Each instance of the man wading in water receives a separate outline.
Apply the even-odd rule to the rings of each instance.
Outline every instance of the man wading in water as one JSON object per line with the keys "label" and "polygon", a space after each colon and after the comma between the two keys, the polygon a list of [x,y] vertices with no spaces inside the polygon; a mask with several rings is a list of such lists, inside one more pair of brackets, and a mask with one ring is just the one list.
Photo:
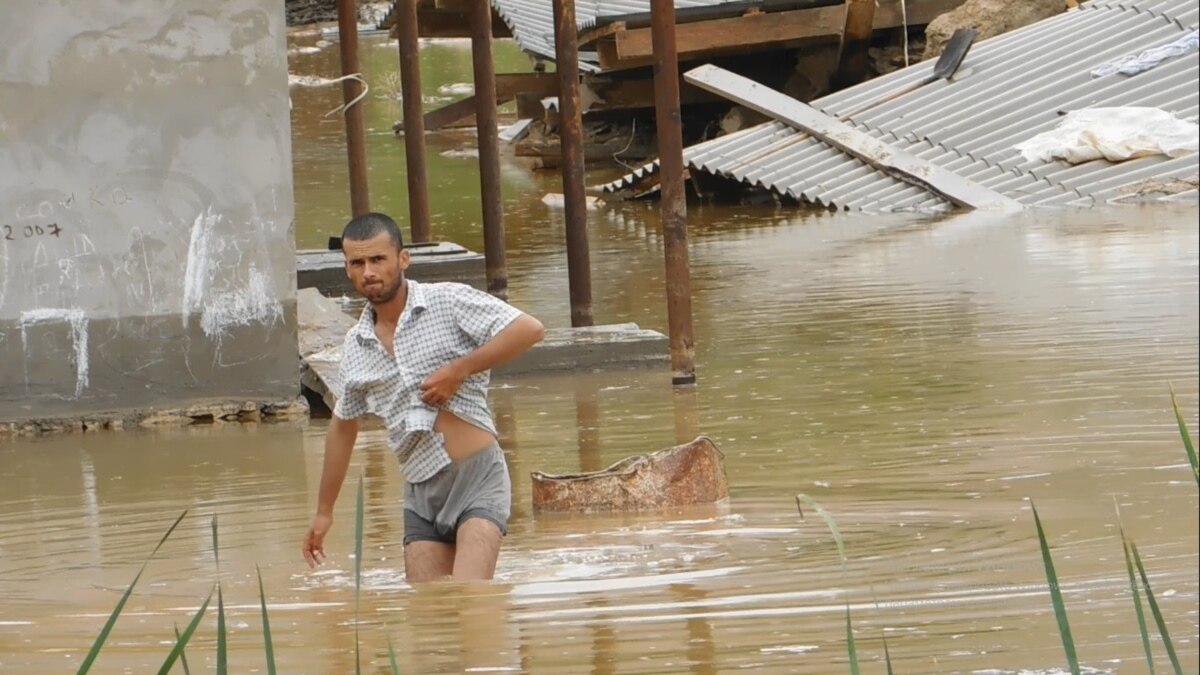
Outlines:
{"label": "man wading in water", "polygon": [[454,283],[421,284],[404,278],[410,259],[395,221],[383,214],[370,213],[352,219],[343,230],[342,243],[347,273],[356,288],[369,302],[356,326],[346,334],[339,374],[344,387],[329,424],[317,511],[303,543],[303,555],[311,568],[325,560],[323,544],[357,436],[358,418],[370,412],[382,419],[406,480],[404,496],[404,553],[406,577],[411,583],[450,577],[457,579],[491,579],[510,512],[512,486],[487,401],[489,370],[522,354],[543,338],[543,324],[497,298],[466,285]]}

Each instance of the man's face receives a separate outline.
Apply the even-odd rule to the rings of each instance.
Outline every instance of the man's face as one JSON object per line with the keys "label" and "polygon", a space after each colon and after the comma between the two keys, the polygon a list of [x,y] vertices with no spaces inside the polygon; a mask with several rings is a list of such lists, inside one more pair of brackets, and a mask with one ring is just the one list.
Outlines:
{"label": "man's face", "polygon": [[359,241],[343,240],[342,244],[347,274],[357,291],[373,304],[383,304],[393,299],[404,282],[404,273],[409,263],[409,252],[405,250],[398,250],[388,234],[381,233],[370,239]]}

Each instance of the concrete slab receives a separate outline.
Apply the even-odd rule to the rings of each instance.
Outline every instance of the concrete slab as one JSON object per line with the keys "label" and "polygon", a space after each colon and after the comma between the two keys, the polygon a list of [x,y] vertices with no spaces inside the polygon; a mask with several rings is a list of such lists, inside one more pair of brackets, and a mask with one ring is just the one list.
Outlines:
{"label": "concrete slab", "polygon": [[[434,242],[426,244],[413,244],[408,247],[412,259],[407,275],[414,280],[428,282],[453,281],[467,284],[486,291],[485,262],[484,256],[460,245],[448,242]],[[323,294],[329,296],[354,295],[354,290],[346,276],[342,251],[310,249],[297,251],[297,288],[316,288]]]}
{"label": "concrete slab", "polygon": [[669,365],[669,344],[667,336],[655,331],[641,328],[635,323],[622,323],[580,328],[547,328],[544,340],[518,359],[493,370],[493,377],[498,378],[555,372],[584,373]]}
{"label": "concrete slab", "polygon": [[347,333],[356,321],[343,310],[341,302],[324,296],[315,288],[299,289],[297,296],[298,343],[301,360],[301,385],[319,396],[331,410],[341,390],[341,385],[338,376],[342,343]]}
{"label": "concrete slab", "polygon": [[[666,336],[656,331],[639,328],[634,322],[583,328],[548,328],[544,340],[520,358],[493,371],[495,379],[535,374],[595,372],[666,366],[669,362],[669,344]],[[338,373],[343,339],[356,320],[344,311],[341,301],[323,296],[316,288],[304,288],[297,293],[297,311],[302,385],[318,395],[332,409],[340,392]]]}

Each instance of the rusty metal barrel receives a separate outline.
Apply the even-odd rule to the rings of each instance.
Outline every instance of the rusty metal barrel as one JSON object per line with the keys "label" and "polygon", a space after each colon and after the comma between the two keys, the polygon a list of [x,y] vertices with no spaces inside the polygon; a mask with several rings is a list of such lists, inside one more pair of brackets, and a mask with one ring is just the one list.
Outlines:
{"label": "rusty metal barrel", "polygon": [[646,510],[667,507],[718,502],[728,499],[728,481],[724,465],[724,456],[710,438],[701,435],[692,442],[646,454],[628,457],[600,471],[583,473],[554,475],[537,472],[531,473],[533,501],[535,511],[554,512],[590,512]]}

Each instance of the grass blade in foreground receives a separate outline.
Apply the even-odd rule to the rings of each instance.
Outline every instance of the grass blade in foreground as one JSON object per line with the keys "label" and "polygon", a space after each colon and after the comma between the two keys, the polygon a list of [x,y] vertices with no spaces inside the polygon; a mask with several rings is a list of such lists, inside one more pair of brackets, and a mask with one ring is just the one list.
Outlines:
{"label": "grass blade in foreground", "polygon": [[842,538],[834,520],[822,506],[810,497],[804,494],[797,494],[796,497],[799,514],[802,520],[805,518],[801,504],[806,504],[813,508],[824,521],[831,532],[838,551],[842,567],[844,573],[846,570],[846,558]]}
{"label": "grass blade in foreground", "polygon": [[1132,552],[1137,569],[1141,578],[1147,601],[1158,628],[1166,650],[1176,675],[1182,675],[1181,665],[1174,648],[1158,604],[1154,596],[1138,550],[1136,544],[1130,543],[1129,547]]}
{"label": "grass blade in foreground", "polygon": [[360,658],[359,629],[359,601],[361,578],[364,500],[363,495],[363,479],[360,473],[357,493],[356,510],[355,557],[355,641],[356,673],[361,673]]}
{"label": "grass blade in foreground", "polygon": [[393,675],[399,675],[400,671],[398,665],[392,641],[390,636],[388,636],[388,646],[390,662],[391,671]]}
{"label": "grass blade in foreground", "polygon": [[276,675],[276,670],[273,646],[273,641],[271,635],[269,620],[264,588],[260,569],[256,564],[256,569],[260,593],[261,608],[267,667],[267,671],[269,675]]}
{"label": "grass blade in foreground", "polygon": [[[803,521],[804,517],[802,504],[806,504],[814,509],[825,522],[833,537],[838,551],[844,577],[847,572],[847,561],[841,536],[833,518],[820,504],[805,494],[796,494],[798,512]],[[847,650],[851,674],[859,675],[859,667],[850,617],[848,597],[846,603],[846,620]]]}
{"label": "grass blade in foreground", "polygon": [[845,624],[847,641],[847,650],[851,675],[860,675],[855,642],[854,640],[848,600],[845,614],[846,620]]}
{"label": "grass blade in foreground", "polygon": [[1135,575],[1129,547],[1130,545],[1123,528],[1119,510],[1114,497],[1114,505],[1117,511],[1118,523],[1122,543],[1125,562],[1133,601],[1145,655],[1147,662],[1149,675],[1155,675],[1152,652],[1144,613]]}
{"label": "grass blade in foreground", "polygon": [[[180,661],[185,675],[190,675],[190,669],[186,658],[186,654],[184,650],[181,650],[180,655]],[[174,627],[175,636],[178,643],[181,638],[177,623],[176,623]]]}
{"label": "grass blade in foreground", "polygon": [[1080,669],[1073,640],[1071,634],[1063,600],[1045,534],[1036,509],[1031,499],[1031,507],[1033,511],[1047,579],[1064,649],[1072,675],[1080,675]]}
{"label": "grass blade in foreground", "polygon": [[890,659],[890,654],[886,640],[886,636],[881,634],[884,649],[885,651],[885,660],[887,671],[887,675],[894,675],[893,670],[892,663]]}
{"label": "grass blade in foreground", "polygon": [[171,651],[158,672],[159,675],[167,675],[170,671],[175,662],[182,654],[187,643],[193,635],[209,605],[214,591],[211,590],[204,602],[193,617],[189,623],[181,637]]}
{"label": "grass blade in foreground", "polygon": [[95,641],[77,672],[80,675],[88,672],[108,637],[119,615],[123,609],[134,588],[140,579],[150,561],[188,513],[188,510],[184,510],[163,536],[144,562],[141,568],[120,599]]}
{"label": "grass blade in foreground", "polygon": [[227,675],[227,657],[226,624],[220,576],[218,533],[217,516],[213,515],[211,522],[213,548],[217,574],[218,617],[217,621],[217,650],[216,669],[218,675]]}
{"label": "grass blade in foreground", "polygon": [[1194,478],[1200,486],[1200,464],[1198,464],[1197,454],[1191,439],[1184,420],[1177,403],[1175,394],[1171,386],[1171,396],[1174,412],[1179,429],[1189,461],[1193,470]]}

